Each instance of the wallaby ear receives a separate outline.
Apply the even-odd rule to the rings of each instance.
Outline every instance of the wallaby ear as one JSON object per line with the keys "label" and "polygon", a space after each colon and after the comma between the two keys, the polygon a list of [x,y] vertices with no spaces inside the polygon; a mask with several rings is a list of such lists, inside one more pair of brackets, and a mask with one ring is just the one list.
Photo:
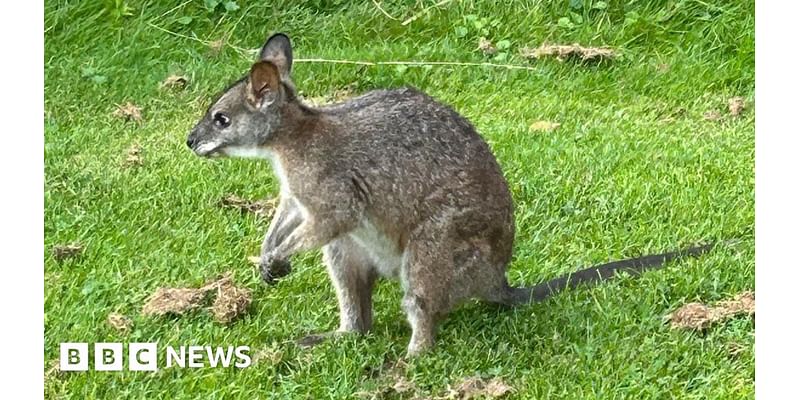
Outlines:
{"label": "wallaby ear", "polygon": [[291,71],[292,61],[292,49],[290,40],[288,36],[282,33],[276,33],[270,37],[263,46],[260,52],[259,59],[263,61],[269,61],[277,66],[281,76],[288,77]]}
{"label": "wallaby ear", "polygon": [[248,98],[254,106],[259,107],[264,97],[270,93],[276,93],[279,88],[280,83],[280,79],[278,67],[270,61],[258,61],[251,67],[248,88]]}

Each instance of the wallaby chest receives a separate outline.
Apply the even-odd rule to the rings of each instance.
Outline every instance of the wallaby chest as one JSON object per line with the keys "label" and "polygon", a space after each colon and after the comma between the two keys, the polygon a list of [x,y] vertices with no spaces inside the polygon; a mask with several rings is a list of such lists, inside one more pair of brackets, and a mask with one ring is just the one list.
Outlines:
{"label": "wallaby chest", "polygon": [[375,226],[366,216],[361,222],[358,227],[348,234],[356,243],[362,247],[364,252],[368,255],[380,275],[389,278],[397,278],[401,267],[403,254],[396,241],[391,238]]}

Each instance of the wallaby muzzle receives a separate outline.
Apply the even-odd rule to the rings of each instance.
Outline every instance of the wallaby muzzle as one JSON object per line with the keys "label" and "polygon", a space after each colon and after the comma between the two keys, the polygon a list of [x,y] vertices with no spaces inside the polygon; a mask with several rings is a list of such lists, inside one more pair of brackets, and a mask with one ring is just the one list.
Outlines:
{"label": "wallaby muzzle", "polygon": [[187,138],[186,143],[189,148],[193,150],[194,150],[194,147],[197,143],[197,138],[193,130]]}

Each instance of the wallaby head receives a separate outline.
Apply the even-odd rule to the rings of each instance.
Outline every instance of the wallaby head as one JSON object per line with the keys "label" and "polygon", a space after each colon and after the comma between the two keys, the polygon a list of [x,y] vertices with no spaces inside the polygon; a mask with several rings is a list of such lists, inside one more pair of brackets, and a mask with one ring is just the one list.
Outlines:
{"label": "wallaby head", "polygon": [[286,103],[294,100],[295,94],[290,77],[292,62],[292,50],[289,38],[285,35],[279,33],[270,37],[261,49],[259,58],[251,67],[248,75],[233,84],[220,95],[211,105],[204,116],[192,130],[187,139],[187,144],[197,155],[206,157],[222,156],[259,157],[264,151],[264,145],[268,143],[281,124],[281,116],[283,108]]}

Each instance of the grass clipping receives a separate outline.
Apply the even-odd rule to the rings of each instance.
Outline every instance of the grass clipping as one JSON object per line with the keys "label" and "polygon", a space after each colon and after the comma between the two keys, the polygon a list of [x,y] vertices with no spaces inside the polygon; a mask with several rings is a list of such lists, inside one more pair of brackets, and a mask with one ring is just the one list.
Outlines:
{"label": "grass clipping", "polygon": [[532,123],[529,128],[531,131],[538,132],[551,132],[559,128],[561,125],[560,123],[552,122],[550,121],[540,120]]}
{"label": "grass clipping", "polygon": [[57,245],[53,246],[52,251],[53,257],[59,262],[63,261],[67,259],[77,257],[81,255],[84,249],[83,245],[76,243],[72,243],[68,244],[62,245]]}
{"label": "grass clipping", "polygon": [[486,380],[478,376],[470,377],[464,379],[454,387],[450,387],[447,394],[439,399],[445,399],[464,400],[480,398],[489,399],[501,398],[515,390],[499,378],[494,378]]}
{"label": "grass clipping", "polygon": [[129,121],[138,122],[136,123],[142,122],[142,108],[130,102],[126,102],[125,104],[117,104],[115,109],[112,114],[115,117]]}
{"label": "grass clipping", "polygon": [[107,319],[107,323],[118,332],[122,333],[126,333],[130,331],[133,323],[131,319],[117,312],[113,312],[108,315]]}
{"label": "grass clipping", "polygon": [[209,310],[217,321],[224,324],[229,323],[247,311],[252,299],[251,294],[248,289],[235,286],[232,281],[231,272],[227,272],[218,279],[199,288],[182,288],[160,287],[148,298],[141,312],[147,316],[182,315],[188,312],[202,307],[211,297],[215,297],[214,301]]}
{"label": "grass clipping", "polygon": [[159,86],[163,89],[177,89],[181,90],[185,88],[188,84],[189,80],[185,75],[179,75],[173,74],[164,79]]}
{"label": "grass clipping", "polygon": [[708,328],[713,324],[744,314],[749,316],[755,314],[755,293],[751,291],[746,291],[728,300],[721,301],[717,305],[712,307],[705,304],[696,302],[686,304],[667,316],[672,328],[703,331]]}
{"label": "grass clipping", "polygon": [[498,377],[486,379],[480,376],[471,376],[463,378],[453,384],[448,385],[444,393],[437,395],[426,393],[424,389],[416,385],[414,381],[406,377],[407,364],[402,359],[394,363],[386,361],[380,369],[378,380],[378,386],[373,390],[356,392],[355,396],[362,399],[404,398],[438,400],[498,399],[502,398],[515,391],[514,388]]}
{"label": "grass clipping", "polygon": [[243,213],[253,213],[259,218],[268,218],[273,214],[278,202],[277,198],[265,200],[256,200],[258,201],[247,200],[233,194],[227,194],[218,202],[221,207],[236,209]]}
{"label": "grass clipping", "polygon": [[554,57],[559,61],[564,61],[571,58],[583,61],[594,61],[611,60],[618,56],[617,50],[607,47],[585,47],[576,43],[571,45],[557,45],[543,44],[537,48],[524,48],[520,50],[520,54],[524,57],[530,59],[540,59],[550,57]]}
{"label": "grass clipping", "polygon": [[137,144],[132,144],[126,152],[126,157],[123,163],[124,166],[132,167],[133,166],[140,166],[143,164],[142,153],[142,148]]}

